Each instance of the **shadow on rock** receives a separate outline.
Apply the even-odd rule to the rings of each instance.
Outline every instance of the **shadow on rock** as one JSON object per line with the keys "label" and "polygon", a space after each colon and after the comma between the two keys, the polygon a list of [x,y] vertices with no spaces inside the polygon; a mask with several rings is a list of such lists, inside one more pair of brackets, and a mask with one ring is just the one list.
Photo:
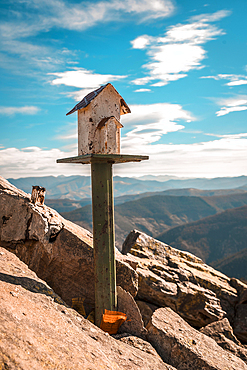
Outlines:
{"label": "shadow on rock", "polygon": [[31,291],[29,292],[44,294],[54,299],[54,302],[64,305],[67,307],[69,306],[50,288],[44,284],[33,279],[25,277],[20,277],[7,274],[3,273],[0,273],[0,281],[6,282],[11,284],[18,285],[22,286],[25,289]]}

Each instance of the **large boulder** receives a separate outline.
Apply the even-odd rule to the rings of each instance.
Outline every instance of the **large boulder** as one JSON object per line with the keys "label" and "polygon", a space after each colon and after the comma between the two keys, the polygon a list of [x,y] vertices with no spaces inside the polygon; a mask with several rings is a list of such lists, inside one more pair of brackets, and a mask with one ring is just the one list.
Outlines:
{"label": "large boulder", "polygon": [[165,363],[171,364],[173,366],[178,370],[196,369],[213,370],[247,370],[247,366],[242,360],[231,353],[222,349],[214,340],[194,329],[170,308],[160,308],[154,312],[152,318],[147,327],[148,331],[147,337],[149,341],[157,351]]}
{"label": "large boulder", "polygon": [[51,288],[13,254],[0,247],[0,369],[11,370],[17,369],[48,370],[63,370],[86,369],[97,370],[101,369],[122,370],[128,369],[139,370],[176,370],[169,365],[165,364],[149,344],[145,345],[134,339],[131,341],[140,344],[134,346],[127,342],[118,341],[94,325],[64,303]]}
{"label": "large boulder", "polygon": [[[206,264],[199,258],[189,253],[175,249],[164,243],[160,242],[141,232],[134,230],[128,236],[123,245],[123,254],[135,257],[138,262],[137,271],[139,278],[137,299],[151,303],[160,307],[169,306],[189,323],[193,326],[199,328],[208,324],[226,317],[233,323],[235,319],[235,309],[240,300],[240,296],[247,289],[246,285],[238,281],[234,281]],[[241,316],[240,309],[238,314]],[[245,329],[242,324],[242,329]]]}
{"label": "large boulder", "polygon": [[212,338],[216,341],[218,345],[222,347],[222,348],[231,352],[235,355],[239,357],[247,364],[247,349],[243,347],[239,341],[234,334],[231,326],[227,318],[222,319],[224,320],[217,321],[210,324],[205,327],[200,329],[200,332]]}
{"label": "large boulder", "polygon": [[[87,315],[94,307],[94,279],[93,256],[93,245],[92,234],[88,231],[64,219],[54,210],[45,205],[33,204],[29,195],[18,189],[0,176],[0,245],[14,253],[34,271],[37,275],[48,283],[53,289],[67,304],[71,305],[72,298],[83,298]],[[130,258],[125,257],[117,252],[117,284],[134,296],[137,294],[138,276],[135,270],[135,266]]]}

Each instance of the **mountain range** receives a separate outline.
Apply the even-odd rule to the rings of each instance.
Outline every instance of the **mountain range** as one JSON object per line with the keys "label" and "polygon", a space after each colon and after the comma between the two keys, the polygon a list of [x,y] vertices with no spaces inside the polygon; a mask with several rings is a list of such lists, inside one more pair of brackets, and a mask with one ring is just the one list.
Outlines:
{"label": "mountain range", "polygon": [[[208,179],[203,178],[193,179],[172,179],[161,181],[159,181],[165,177],[148,177],[148,179],[142,178],[134,178],[114,176],[114,196],[117,197],[125,195],[142,194],[140,193],[162,191],[172,189],[194,188],[203,190],[230,189],[247,190],[247,176],[218,178]],[[8,181],[25,192],[30,193],[33,185],[38,185],[46,188],[46,199],[63,199],[80,200],[83,198],[91,198],[91,180],[89,176],[59,176],[57,177],[51,176],[45,177],[31,177],[15,179],[11,178]]]}
{"label": "mountain range", "polygon": [[[232,193],[223,195],[203,196],[174,196],[159,194],[129,201],[115,206],[115,221],[117,246],[121,249],[122,242],[128,233],[133,229],[137,229],[155,237],[160,237],[165,231],[183,224],[185,228],[191,222],[203,219],[206,217],[215,215],[225,210],[247,205],[247,192],[238,194]],[[88,229],[92,230],[92,217],[91,204],[69,212],[63,212],[62,216]],[[190,195],[194,192],[190,189]]]}

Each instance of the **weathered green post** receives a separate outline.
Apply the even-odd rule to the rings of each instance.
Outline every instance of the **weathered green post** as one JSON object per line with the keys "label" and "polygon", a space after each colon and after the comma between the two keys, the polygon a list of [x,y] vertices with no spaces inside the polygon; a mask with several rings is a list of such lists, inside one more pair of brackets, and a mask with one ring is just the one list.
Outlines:
{"label": "weathered green post", "polygon": [[[95,282],[95,324],[100,327],[102,315],[105,309],[113,311],[117,309],[116,278],[115,245],[114,209],[113,190],[113,182],[112,167],[114,163],[137,162],[143,160],[147,160],[148,156],[123,155],[119,154],[120,150],[120,132],[119,128],[122,127],[118,119],[113,115],[102,118],[102,113],[99,119],[95,114],[95,110],[89,109],[85,110],[93,99],[108,86],[107,93],[103,102],[101,94],[94,108],[99,102],[105,104],[102,108],[103,113],[107,111],[105,105],[107,104],[109,109],[109,97],[117,94],[120,109],[116,110],[120,116],[120,112],[130,112],[129,108],[122,98],[116,91],[111,84],[108,84],[89,94],[68,113],[69,114],[78,109],[78,148],[79,156],[67,158],[57,160],[57,163],[72,163],[91,164],[92,199],[93,227],[94,262]],[[84,126],[90,122],[90,126],[83,136],[83,127],[80,127],[80,110],[83,109],[83,121]],[[109,131],[101,132],[106,127]],[[112,115],[112,108],[110,104],[111,112]],[[117,108],[116,102],[113,102]],[[86,143],[84,135],[87,139]]]}
{"label": "weathered green post", "polygon": [[113,187],[112,164],[107,161],[101,163],[94,160],[91,163],[92,200],[93,228],[94,261],[95,267],[95,322],[98,327],[100,324],[102,314],[105,308],[112,311],[116,310],[117,306],[116,285],[115,243],[114,216]]}

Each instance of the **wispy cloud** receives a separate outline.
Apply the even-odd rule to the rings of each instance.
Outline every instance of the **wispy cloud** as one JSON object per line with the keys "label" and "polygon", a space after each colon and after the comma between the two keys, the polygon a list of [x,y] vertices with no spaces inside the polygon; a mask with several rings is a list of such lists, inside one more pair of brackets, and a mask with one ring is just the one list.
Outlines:
{"label": "wispy cloud", "polygon": [[247,84],[247,76],[245,75],[226,74],[219,74],[215,76],[203,76],[199,78],[205,79],[224,80],[229,80],[229,82],[224,85],[231,86],[238,86]]}
{"label": "wispy cloud", "polygon": [[[32,70],[36,67],[46,69],[54,70],[54,66],[61,65],[67,62],[71,62],[71,56],[72,52],[65,54],[63,49],[58,51],[49,39],[45,46],[39,45],[34,41],[33,37],[41,33],[46,34],[53,28],[77,31],[82,31],[99,24],[105,24],[111,22],[122,21],[131,19],[138,22],[171,16],[175,8],[173,0],[155,0],[151,2],[148,0],[128,0],[124,1],[118,0],[91,2],[80,1],[72,2],[60,0],[26,0],[24,1],[12,1],[14,10],[11,13],[11,17],[7,22],[2,21],[0,25],[0,46],[2,53],[0,56],[0,65],[4,68],[11,68],[17,73],[23,72],[27,63]],[[14,63],[16,55],[20,56],[18,64]]]}
{"label": "wispy cloud", "polygon": [[[155,0],[151,2],[148,0],[115,0],[92,2],[81,1],[77,2],[58,0],[28,0],[24,1],[15,2],[15,11],[11,13],[16,20],[11,23],[2,23],[0,29],[2,35],[9,39],[21,38],[36,35],[40,32],[46,32],[55,26],[63,29],[80,31],[101,23],[107,23],[113,21],[126,20],[126,14],[133,16],[140,21],[145,21],[148,19],[154,19],[167,17],[173,14],[175,7],[173,0]],[[35,17],[31,16],[35,11]]]}
{"label": "wispy cloud", "polygon": [[79,166],[74,166],[63,164],[57,164],[56,161],[59,158],[63,158],[77,155],[76,151],[64,152],[58,149],[45,150],[38,147],[28,147],[23,149],[11,148],[0,150],[0,172],[3,177],[7,178],[14,177],[14,178],[32,176],[60,175],[64,174],[69,175],[78,174],[90,174],[90,168]]}
{"label": "wispy cloud", "polygon": [[218,102],[219,105],[223,105],[220,110],[216,112],[216,115],[219,116],[223,116],[230,113],[239,111],[243,111],[247,110],[247,97],[245,96],[238,96],[238,97],[230,99],[225,99]]}
{"label": "wispy cloud", "polygon": [[53,73],[48,74],[50,75],[58,77],[54,79],[51,82],[52,85],[64,85],[74,87],[82,89],[81,90],[68,94],[74,97],[76,101],[81,99],[88,93],[102,85],[103,85],[111,81],[119,80],[128,77],[122,75],[100,74],[84,69],[76,69],[74,70],[67,71],[63,72]]}
{"label": "wispy cloud", "polygon": [[12,107],[8,107],[0,106],[0,114],[5,115],[12,116],[10,115],[20,114],[29,115],[33,115],[37,114],[40,110],[38,107],[34,106]]}
{"label": "wispy cloud", "polygon": [[190,112],[186,111],[178,104],[162,103],[157,104],[141,105],[131,105],[131,115],[126,115],[122,117],[122,122],[124,126],[128,131],[122,139],[122,146],[124,151],[127,152],[135,146],[139,149],[142,145],[146,145],[157,142],[161,139],[161,137],[169,132],[175,132],[184,128],[185,127],[177,122],[182,121],[190,121],[194,119]]}
{"label": "wispy cloud", "polygon": [[86,2],[82,1],[78,2],[73,2],[58,0],[45,0],[41,1],[33,0],[31,1],[26,1],[28,9],[32,8],[36,10],[40,16],[42,23],[39,25],[45,29],[49,29],[54,26],[72,30],[83,30],[100,23],[104,23],[123,19],[127,14],[131,16],[132,15],[141,21],[145,21],[148,19],[152,19],[163,18],[169,16],[173,13],[175,7],[173,0],[155,0],[151,2],[148,0],[127,0],[123,1],[119,0],[115,0],[92,2]]}
{"label": "wispy cloud", "polygon": [[151,61],[142,66],[148,71],[144,77],[134,80],[133,83],[137,85],[144,85],[151,82],[153,86],[163,86],[173,81],[186,77],[189,71],[203,68],[202,62],[206,57],[206,52],[202,45],[226,32],[211,23],[217,21],[231,14],[229,11],[222,10],[212,14],[205,14],[191,18],[187,24],[180,24],[170,27],[167,31],[164,37],[154,37],[146,35],[140,36],[131,42],[133,48],[146,50]]}
{"label": "wispy cloud", "polygon": [[142,88],[144,89],[139,89],[133,91],[135,92],[150,92],[151,90],[152,89],[148,89]]}

